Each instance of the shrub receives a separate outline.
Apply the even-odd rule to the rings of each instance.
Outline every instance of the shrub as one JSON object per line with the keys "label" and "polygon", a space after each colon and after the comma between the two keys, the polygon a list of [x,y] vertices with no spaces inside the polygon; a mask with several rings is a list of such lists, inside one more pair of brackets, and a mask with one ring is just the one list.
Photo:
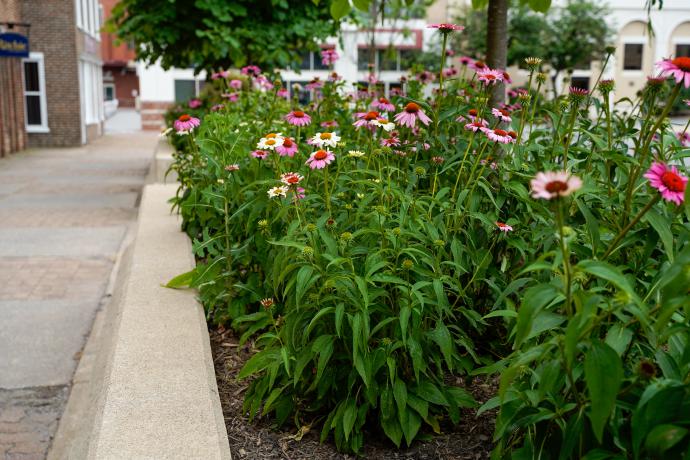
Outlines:
{"label": "shrub", "polygon": [[199,266],[171,281],[170,287],[196,286],[211,322],[230,324],[258,350],[239,375],[251,379],[244,408],[252,417],[270,414],[278,425],[320,426],[323,440],[331,433],[339,450],[358,452],[366,434],[381,431],[398,446],[459,421],[461,408],[476,404],[459,380],[479,374],[500,374],[500,393],[479,411],[498,407],[495,458],[671,458],[688,449],[690,364],[689,341],[690,216],[682,161],[689,153],[668,128],[667,115],[681,88],[652,79],[633,109],[621,110],[608,104],[612,82],[601,82],[602,98],[577,89],[551,102],[534,97],[539,60],[530,60],[530,84],[502,108],[487,107],[492,80],[507,78],[500,72],[462,70],[459,76],[446,72],[440,91],[428,98],[430,74],[408,82],[405,93],[386,101],[369,91],[347,96],[342,81],[311,82],[315,101],[305,107],[283,97],[283,89],[256,75],[220,110],[206,115],[200,127],[184,137],[174,166],[183,181],[173,204],[181,213]]}

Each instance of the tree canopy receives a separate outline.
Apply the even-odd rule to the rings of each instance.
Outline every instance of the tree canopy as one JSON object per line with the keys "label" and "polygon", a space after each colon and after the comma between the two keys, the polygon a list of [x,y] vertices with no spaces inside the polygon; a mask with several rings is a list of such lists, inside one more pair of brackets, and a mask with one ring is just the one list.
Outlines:
{"label": "tree canopy", "polygon": [[301,60],[301,55],[306,49],[316,50],[320,42],[336,33],[339,25],[331,16],[328,3],[296,0],[121,0],[114,9],[107,25],[108,30],[115,33],[120,40],[132,44],[137,51],[137,57],[149,64],[159,61],[164,68],[173,67],[203,69],[216,69],[253,64],[266,68],[280,68]]}
{"label": "tree canopy", "polygon": [[[562,8],[553,8],[545,14],[535,13],[515,2],[509,13],[508,24],[508,46],[507,65],[519,65],[527,57],[533,56],[542,58],[551,68],[557,72],[576,68],[602,56],[608,43],[612,33],[605,20],[607,8],[592,0],[571,0]],[[467,27],[465,33],[458,36],[457,48],[463,52],[483,57],[486,53],[486,11],[469,10],[461,20]]]}

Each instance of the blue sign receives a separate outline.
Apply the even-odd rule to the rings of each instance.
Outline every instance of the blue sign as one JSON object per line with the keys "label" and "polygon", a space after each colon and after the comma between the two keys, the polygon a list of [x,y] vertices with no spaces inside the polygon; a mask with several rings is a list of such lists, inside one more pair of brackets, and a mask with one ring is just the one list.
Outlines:
{"label": "blue sign", "polygon": [[28,39],[26,36],[16,33],[9,32],[0,34],[0,57],[22,57],[24,58],[29,57],[29,44]]}

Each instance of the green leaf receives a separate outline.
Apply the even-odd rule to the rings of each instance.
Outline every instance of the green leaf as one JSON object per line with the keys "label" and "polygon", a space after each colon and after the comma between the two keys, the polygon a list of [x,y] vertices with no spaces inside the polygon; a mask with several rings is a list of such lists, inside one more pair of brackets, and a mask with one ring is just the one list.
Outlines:
{"label": "green leaf", "polygon": [[350,6],[349,0],[332,0],[330,8],[330,12],[332,17],[336,20],[340,20],[349,13],[351,9],[351,4]]}
{"label": "green leaf", "polygon": [[526,291],[519,309],[517,321],[515,329],[515,340],[513,348],[517,350],[531,331],[533,322],[538,313],[548,304],[552,302],[559,294],[559,290],[552,285],[548,284],[541,284],[531,287]]}
{"label": "green leaf", "polygon": [[606,344],[613,348],[621,357],[631,341],[633,335],[632,331],[626,328],[623,324],[617,323],[609,329],[605,340]]}
{"label": "green leaf", "polygon": [[655,427],[647,436],[645,443],[645,447],[648,453],[655,457],[661,458],[662,454],[674,446],[688,435],[688,429],[678,426],[670,424],[663,424]]}
{"label": "green leaf", "polygon": [[628,280],[623,274],[618,267],[615,267],[605,262],[592,260],[584,260],[577,264],[576,268],[597,277],[608,281],[626,293],[636,304],[641,305],[642,303],[638,295],[635,293],[633,288]]}
{"label": "green leaf", "polygon": [[407,328],[409,319],[411,312],[410,306],[405,306],[400,309],[399,319],[400,323],[402,340],[405,345],[407,338]]}
{"label": "green leaf", "polygon": [[453,342],[449,329],[440,321],[436,328],[428,333],[431,338],[439,347],[443,355],[449,370],[453,370],[453,351],[454,349]]}
{"label": "green leaf", "polygon": [[529,0],[529,7],[535,11],[544,13],[548,11],[551,5],[551,0]]}
{"label": "green leaf", "polygon": [[343,415],[343,429],[345,436],[346,440],[348,440],[349,436],[353,429],[356,418],[357,413],[356,400],[353,398],[348,398],[345,403],[346,406]]}
{"label": "green leaf", "polygon": [[406,383],[399,379],[396,379],[393,386],[393,392],[394,396],[398,409],[399,413],[402,413],[405,409],[407,405],[407,388]]}
{"label": "green leaf", "polygon": [[673,236],[671,230],[671,223],[651,208],[645,215],[643,219],[647,220],[659,235],[663,245],[669,261],[673,262],[674,258],[674,253]]}
{"label": "green leaf", "polygon": [[356,8],[364,12],[369,12],[369,8],[370,6],[371,0],[353,0],[353,3]]}
{"label": "green leaf", "polygon": [[196,268],[188,272],[178,275],[169,281],[164,287],[176,289],[189,287],[194,277],[196,270]]}
{"label": "green leaf", "polygon": [[398,448],[402,440],[403,433],[401,428],[397,417],[391,416],[390,418],[381,418],[381,425],[385,433]]}
{"label": "green leaf", "polygon": [[617,394],[623,380],[623,368],[621,359],[616,351],[605,343],[594,343],[585,355],[584,368],[585,380],[591,401],[590,411],[589,415],[594,433],[598,441],[602,442],[605,425],[615,406]]}

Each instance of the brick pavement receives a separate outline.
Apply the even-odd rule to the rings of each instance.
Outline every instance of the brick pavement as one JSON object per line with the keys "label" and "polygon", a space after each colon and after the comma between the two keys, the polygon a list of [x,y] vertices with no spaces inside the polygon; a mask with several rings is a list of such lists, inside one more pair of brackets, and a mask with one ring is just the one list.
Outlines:
{"label": "brick pavement", "polygon": [[139,197],[157,138],[154,134],[135,133],[124,135],[108,135],[82,148],[29,150],[0,160],[0,460],[39,460],[45,458],[69,394],[72,376],[95,315],[107,296],[106,290],[118,249],[127,230],[136,220]]}

